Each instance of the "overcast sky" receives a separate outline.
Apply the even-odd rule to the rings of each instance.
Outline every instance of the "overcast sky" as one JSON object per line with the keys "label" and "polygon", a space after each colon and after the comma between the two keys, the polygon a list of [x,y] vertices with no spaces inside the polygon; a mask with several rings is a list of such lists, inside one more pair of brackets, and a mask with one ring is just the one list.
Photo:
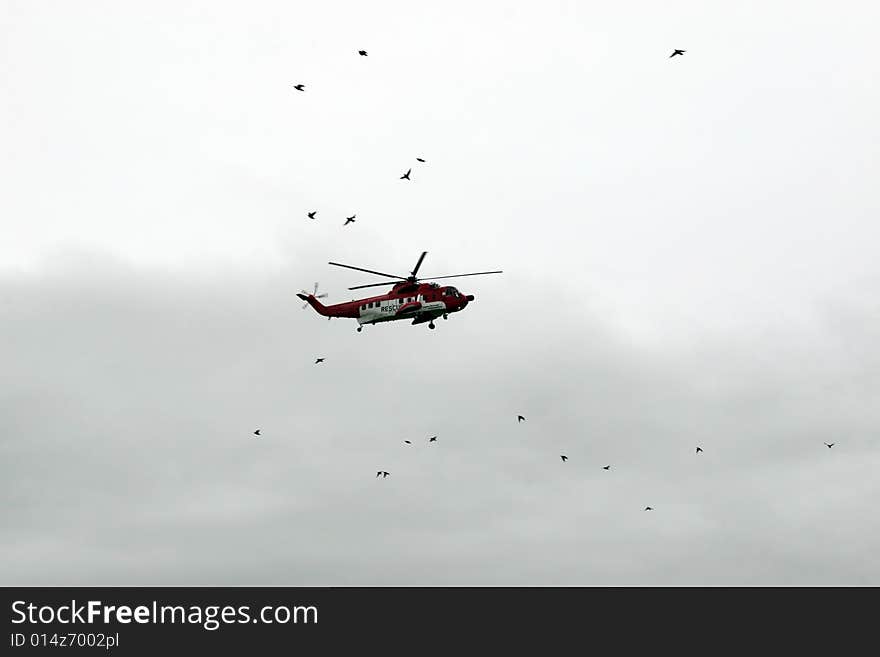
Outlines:
{"label": "overcast sky", "polygon": [[[403,584],[880,584],[880,299],[880,84],[879,5],[869,2],[443,2],[152,2],[0,2],[0,584]],[[318,281],[332,303],[354,298],[347,287],[375,281],[373,276],[327,266],[329,260],[405,274],[425,249],[424,276],[502,268],[504,274],[452,281],[476,301],[432,330],[402,322],[355,330],[356,321],[321,318],[293,295]]]}

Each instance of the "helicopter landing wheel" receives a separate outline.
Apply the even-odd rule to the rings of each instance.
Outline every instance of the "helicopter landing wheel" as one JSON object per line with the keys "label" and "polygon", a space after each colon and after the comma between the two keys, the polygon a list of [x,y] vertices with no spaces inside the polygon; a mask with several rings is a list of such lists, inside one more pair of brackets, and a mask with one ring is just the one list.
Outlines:
{"label": "helicopter landing wheel", "polygon": [[356,328],[357,332],[362,332],[363,327],[361,326],[360,326]]}
{"label": "helicopter landing wheel", "polygon": [[444,320],[448,320],[448,314],[444,314],[443,317]]}
{"label": "helicopter landing wheel", "polygon": [[429,324],[429,329],[435,329],[436,327],[434,323],[432,322],[430,323]]}

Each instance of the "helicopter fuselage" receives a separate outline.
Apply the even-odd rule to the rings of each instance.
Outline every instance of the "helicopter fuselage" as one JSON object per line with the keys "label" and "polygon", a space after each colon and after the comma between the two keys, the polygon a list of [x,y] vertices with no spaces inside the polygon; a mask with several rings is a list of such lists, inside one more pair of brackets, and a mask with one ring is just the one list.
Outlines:
{"label": "helicopter fuselage", "polygon": [[309,303],[319,314],[329,317],[353,318],[361,325],[408,319],[414,324],[430,322],[439,317],[463,310],[475,296],[465,295],[452,286],[441,286],[435,283],[398,283],[386,294],[324,306],[312,295],[297,295]]}

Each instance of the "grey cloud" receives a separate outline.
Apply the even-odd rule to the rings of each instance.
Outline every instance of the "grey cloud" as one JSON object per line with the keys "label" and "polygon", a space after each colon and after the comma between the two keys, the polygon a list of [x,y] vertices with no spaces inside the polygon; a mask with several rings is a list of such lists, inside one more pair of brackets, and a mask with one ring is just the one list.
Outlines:
{"label": "grey cloud", "polygon": [[[746,584],[877,583],[880,527],[872,508],[877,496],[877,363],[870,330],[850,332],[832,321],[817,322],[786,341],[759,335],[723,343],[704,341],[673,350],[636,343],[596,318],[562,310],[551,333],[540,316],[501,325],[491,317],[506,302],[483,283],[479,303],[430,332],[406,325],[371,327],[357,335],[350,324],[301,311],[288,283],[305,277],[297,270],[186,278],[95,257],[1,280],[3,506],[0,579],[6,584],[246,584]],[[849,311],[879,327],[869,305],[861,304]],[[393,473],[387,480],[374,479],[379,468]]]}

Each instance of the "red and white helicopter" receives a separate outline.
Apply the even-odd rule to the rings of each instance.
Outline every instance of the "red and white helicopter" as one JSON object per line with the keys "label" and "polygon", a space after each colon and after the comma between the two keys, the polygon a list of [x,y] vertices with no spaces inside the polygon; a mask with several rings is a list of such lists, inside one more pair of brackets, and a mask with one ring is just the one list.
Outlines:
{"label": "red and white helicopter", "polygon": [[[347,289],[352,290],[378,286],[392,285],[392,289],[385,294],[326,306],[322,304],[314,294],[303,293],[296,295],[308,303],[321,315],[329,317],[353,318],[358,320],[357,332],[361,332],[364,325],[412,318],[412,324],[428,323],[430,330],[435,328],[433,320],[442,317],[447,320],[449,314],[463,310],[474,299],[474,295],[464,295],[454,287],[440,285],[434,282],[424,283],[416,275],[427,253],[423,252],[409,276],[404,277],[333,262],[328,264],[387,277],[394,280],[377,283],[355,286]],[[501,273],[501,270],[432,277],[432,279],[441,279]]]}

